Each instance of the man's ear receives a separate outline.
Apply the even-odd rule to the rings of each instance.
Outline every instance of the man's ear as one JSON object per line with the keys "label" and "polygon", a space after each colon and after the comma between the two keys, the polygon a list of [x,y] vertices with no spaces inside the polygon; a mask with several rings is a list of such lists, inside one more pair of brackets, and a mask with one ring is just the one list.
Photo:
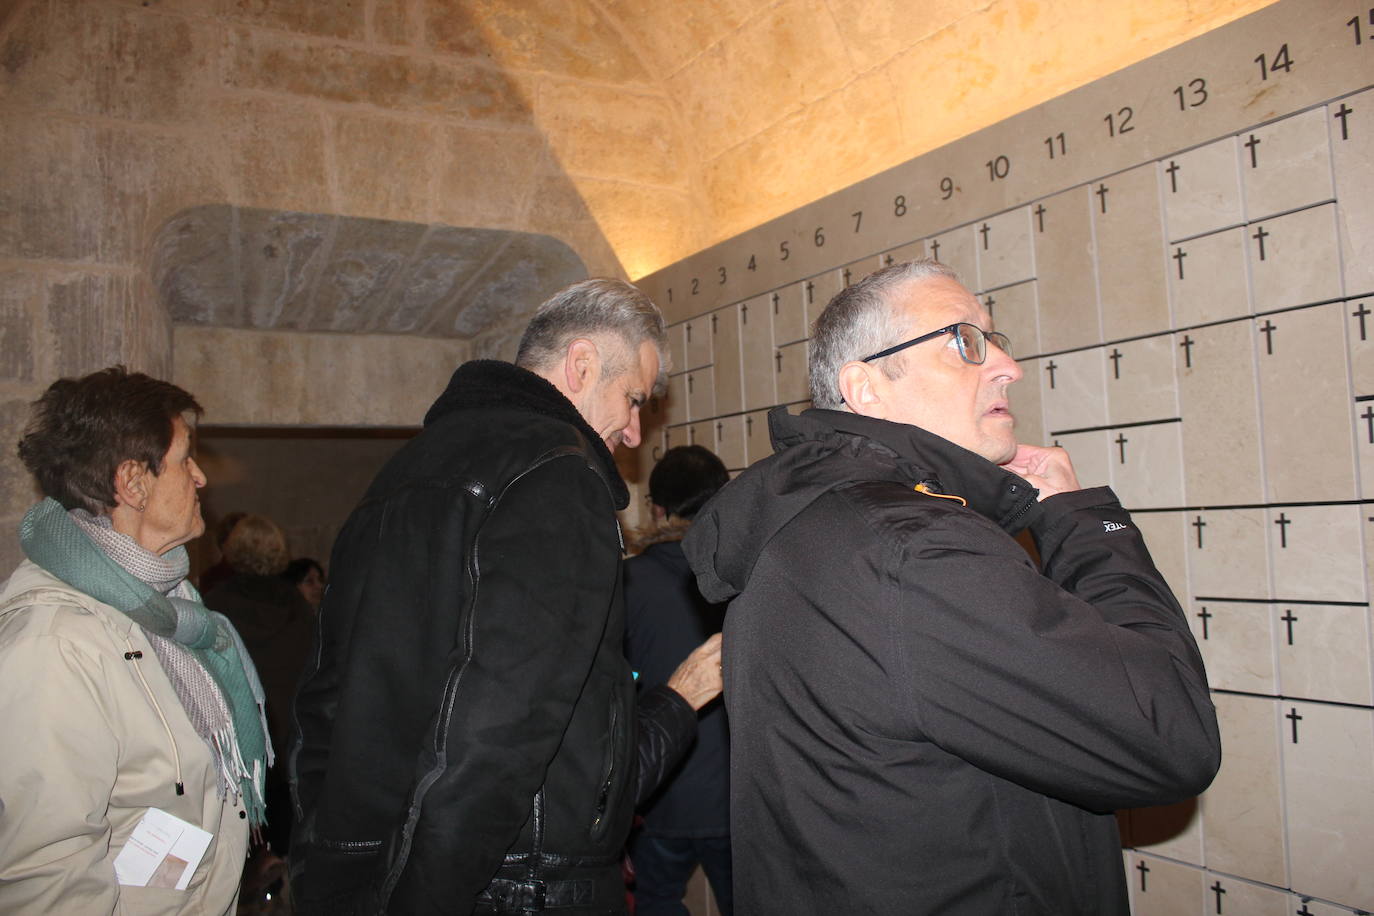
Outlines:
{"label": "man's ear", "polygon": [[141,511],[145,505],[148,497],[149,479],[150,471],[145,463],[128,459],[117,466],[114,477],[114,486],[116,505],[126,505]]}
{"label": "man's ear", "polygon": [[577,394],[596,381],[599,374],[601,362],[599,350],[592,340],[585,338],[577,338],[570,342],[566,350],[563,370],[565,382],[570,393]]}
{"label": "man's ear", "polygon": [[886,405],[882,398],[881,383],[877,375],[881,370],[867,363],[852,361],[842,366],[837,377],[838,388],[846,406],[854,413],[882,419],[886,418]]}

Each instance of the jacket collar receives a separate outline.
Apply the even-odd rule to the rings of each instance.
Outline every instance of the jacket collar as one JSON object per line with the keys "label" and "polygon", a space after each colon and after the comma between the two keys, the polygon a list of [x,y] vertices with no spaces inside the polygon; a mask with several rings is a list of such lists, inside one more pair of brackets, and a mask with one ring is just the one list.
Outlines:
{"label": "jacket collar", "polygon": [[1013,535],[1032,521],[1036,514],[1038,491],[1019,476],[946,439],[915,426],[862,416],[845,411],[810,408],[798,416],[791,416],[783,407],[769,413],[770,433],[778,450],[812,439],[823,439],[838,436],[857,437],[889,459],[900,478],[912,486],[923,484],[930,494],[956,496],[966,501],[968,506],[996,523]]}
{"label": "jacket collar", "polygon": [[628,489],[616,465],[611,451],[562,392],[544,378],[514,364],[495,360],[474,360],[460,366],[453,374],[447,387],[426,413],[423,425],[427,427],[456,412],[471,409],[507,409],[533,413],[569,424],[586,440],[586,450],[593,455],[618,509],[624,509],[629,503]]}

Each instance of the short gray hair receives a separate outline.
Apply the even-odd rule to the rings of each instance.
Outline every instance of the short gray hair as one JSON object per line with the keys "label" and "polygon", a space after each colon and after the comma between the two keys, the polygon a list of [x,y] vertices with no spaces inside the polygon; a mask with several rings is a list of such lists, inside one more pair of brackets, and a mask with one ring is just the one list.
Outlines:
{"label": "short gray hair", "polygon": [[630,368],[643,342],[651,342],[659,355],[660,370],[655,389],[662,388],[668,369],[667,339],[662,315],[650,298],[633,285],[617,279],[592,278],[569,285],[556,293],[539,307],[520,339],[515,364],[534,371],[544,370],[562,358],[570,342],[579,337],[614,335],[625,345],[625,352],[608,354],[603,374],[615,378]]}
{"label": "short gray hair", "polygon": [[[958,275],[952,269],[932,259],[918,259],[889,266],[868,276],[834,296],[814,323],[809,355],[809,380],[812,403],[817,408],[843,409],[843,401],[838,384],[838,372],[846,363],[860,359],[898,342],[897,338],[903,329],[896,326],[892,307],[894,294],[914,282],[935,277],[943,277],[959,281]],[[904,368],[904,359],[885,359],[879,366],[888,378],[900,377]]]}

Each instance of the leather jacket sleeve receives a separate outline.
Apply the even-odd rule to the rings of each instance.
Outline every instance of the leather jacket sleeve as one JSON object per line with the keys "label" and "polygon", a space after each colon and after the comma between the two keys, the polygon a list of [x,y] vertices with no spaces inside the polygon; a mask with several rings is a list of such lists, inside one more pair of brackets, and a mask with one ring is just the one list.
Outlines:
{"label": "leather jacket sleeve", "polygon": [[697,725],[697,713],[681,695],[666,685],[660,685],[640,693],[637,710],[638,737],[637,741],[638,771],[635,802],[638,807],[654,792],[682,758],[695,740]]}

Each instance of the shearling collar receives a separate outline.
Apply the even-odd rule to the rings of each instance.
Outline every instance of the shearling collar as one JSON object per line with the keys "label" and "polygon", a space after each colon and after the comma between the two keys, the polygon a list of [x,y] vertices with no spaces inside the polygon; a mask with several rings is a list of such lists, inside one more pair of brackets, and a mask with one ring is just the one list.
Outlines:
{"label": "shearling collar", "polygon": [[532,413],[567,423],[575,428],[586,441],[586,450],[597,457],[617,510],[623,510],[629,503],[629,493],[616,465],[612,453],[601,438],[588,424],[576,408],[555,386],[536,374],[510,363],[494,360],[474,360],[462,365],[454,372],[446,389],[429,409],[423,422],[426,427],[459,410],[501,408]]}

